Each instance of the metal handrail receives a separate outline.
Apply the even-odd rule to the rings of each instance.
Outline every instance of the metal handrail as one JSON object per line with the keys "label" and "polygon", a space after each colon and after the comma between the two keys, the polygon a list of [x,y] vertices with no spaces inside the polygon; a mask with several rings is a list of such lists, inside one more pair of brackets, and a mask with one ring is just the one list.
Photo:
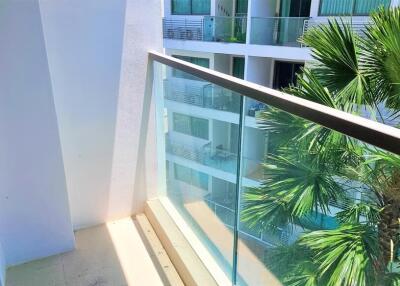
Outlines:
{"label": "metal handrail", "polygon": [[215,71],[192,64],[157,52],[149,52],[149,59],[183,71],[210,82],[256,100],[311,121],[349,136],[394,153],[400,155],[400,129],[341,111],[304,99],[276,90],[262,86]]}

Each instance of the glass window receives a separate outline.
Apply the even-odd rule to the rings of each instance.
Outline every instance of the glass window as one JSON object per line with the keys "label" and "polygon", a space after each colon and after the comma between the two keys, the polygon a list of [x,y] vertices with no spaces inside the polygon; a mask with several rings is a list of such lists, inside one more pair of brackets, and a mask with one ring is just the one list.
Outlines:
{"label": "glass window", "polygon": [[174,163],[174,171],[175,179],[189,184],[200,188],[206,190],[208,190],[208,175],[206,174],[178,164]]}
{"label": "glass window", "polygon": [[342,1],[334,0],[321,0],[320,4],[320,8],[319,15],[322,16],[329,16],[352,15],[368,15],[382,5],[387,8],[390,4],[390,0],[340,0]]}
{"label": "glass window", "polygon": [[210,13],[211,1],[209,0],[172,0],[171,3],[172,14],[177,15],[209,15]]}
{"label": "glass window", "polygon": [[233,60],[233,66],[232,75],[235,77],[242,79],[244,79],[245,60],[245,59],[241,57],[234,57]]}
{"label": "glass window", "polygon": [[246,14],[247,14],[248,8],[248,0],[236,0],[236,15],[239,16]]}
{"label": "glass window", "polygon": [[209,15],[210,13],[210,2],[212,1],[202,0],[192,0],[192,9],[191,14],[202,15]]}
{"label": "glass window", "polygon": [[[202,67],[209,68],[210,64],[210,60],[207,58],[194,57],[184,56],[173,55],[173,57],[190,63],[198,65]],[[194,80],[194,77],[191,75],[182,71],[175,69],[171,72],[173,72],[173,76],[179,78],[190,79]],[[199,80],[197,77],[196,80]]]}
{"label": "glass window", "polygon": [[191,0],[172,0],[171,2],[172,10],[172,14],[182,14],[186,15],[187,14],[191,14]]}
{"label": "glass window", "polygon": [[182,133],[188,135],[208,140],[209,136],[209,121],[206,119],[194,117],[187,115],[177,113],[173,113],[173,125],[174,131]]}
{"label": "glass window", "polygon": [[300,68],[305,65],[303,64],[298,63],[284,62],[276,61],[275,63],[273,88],[276,89],[282,89],[287,87],[291,84],[296,84],[296,75],[300,70]]}
{"label": "glass window", "polygon": [[390,4],[390,0],[362,0],[364,1],[357,0],[359,1],[355,1],[354,10],[354,15],[369,15],[372,11],[376,10],[379,6],[383,5],[384,7],[388,8]]}

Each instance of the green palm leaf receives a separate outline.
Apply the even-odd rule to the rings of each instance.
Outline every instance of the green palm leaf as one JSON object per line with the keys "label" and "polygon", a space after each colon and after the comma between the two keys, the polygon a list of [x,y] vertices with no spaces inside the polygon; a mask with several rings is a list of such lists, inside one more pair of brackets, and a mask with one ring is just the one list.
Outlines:
{"label": "green palm leaf", "polygon": [[351,286],[356,285],[360,286],[367,285],[374,285],[375,273],[373,262],[378,256],[376,231],[370,226],[359,224],[352,224],[348,225],[344,225],[335,230],[327,230],[315,231],[304,235],[299,241],[300,245],[310,248],[314,253],[314,258],[318,265],[318,276],[325,282],[327,286]]}

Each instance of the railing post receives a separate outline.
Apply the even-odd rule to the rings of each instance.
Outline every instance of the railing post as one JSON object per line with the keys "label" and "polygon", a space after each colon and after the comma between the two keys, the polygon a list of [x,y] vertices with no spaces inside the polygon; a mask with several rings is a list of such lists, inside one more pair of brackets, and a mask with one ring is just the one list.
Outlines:
{"label": "railing post", "polygon": [[240,213],[241,198],[242,178],[242,159],[243,141],[245,118],[244,114],[245,112],[244,96],[240,95],[240,110],[239,117],[238,140],[237,158],[236,181],[236,191],[235,210],[234,230],[233,253],[232,281],[233,286],[237,284],[237,279],[238,273],[237,275],[238,265],[238,245],[239,235]]}

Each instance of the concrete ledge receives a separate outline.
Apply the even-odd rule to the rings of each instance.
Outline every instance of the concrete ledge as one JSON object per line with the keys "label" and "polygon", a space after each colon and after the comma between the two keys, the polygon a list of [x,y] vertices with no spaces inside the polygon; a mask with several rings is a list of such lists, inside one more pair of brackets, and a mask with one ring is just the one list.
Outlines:
{"label": "concrete ledge", "polygon": [[153,228],[172,262],[179,274],[185,285],[205,285],[209,286],[218,285],[213,277],[204,265],[196,253],[163,206],[160,201],[157,200],[147,201],[145,208],[145,213]]}
{"label": "concrete ledge", "polygon": [[156,234],[150,223],[147,218],[144,214],[138,214],[135,218],[143,240],[146,245],[148,252],[154,263],[160,275],[164,285],[179,286],[184,286],[184,284],[172,263]]}

